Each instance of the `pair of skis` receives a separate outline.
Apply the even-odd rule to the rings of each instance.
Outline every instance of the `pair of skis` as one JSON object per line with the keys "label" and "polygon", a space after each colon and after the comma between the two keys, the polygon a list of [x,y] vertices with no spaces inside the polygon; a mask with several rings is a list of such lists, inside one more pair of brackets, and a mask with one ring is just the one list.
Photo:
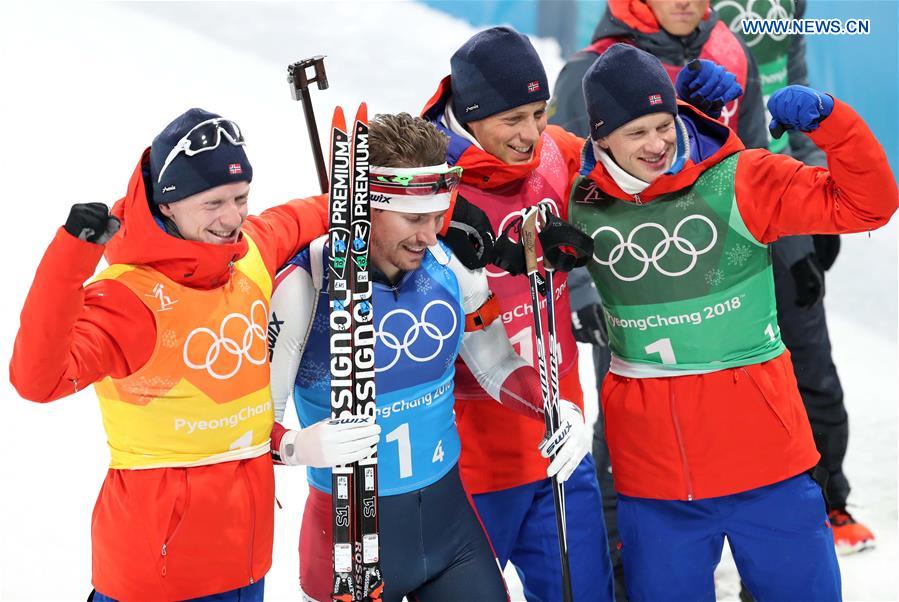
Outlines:
{"label": "pair of skis", "polygon": [[[368,187],[369,163],[367,107],[364,103],[359,106],[353,125],[352,136],[348,134],[343,109],[335,108],[331,129],[331,160],[329,198],[329,222],[328,289],[330,304],[330,398],[332,419],[353,420],[363,416],[376,417],[374,347],[375,337],[372,306],[372,288],[368,270],[371,223]],[[379,561],[377,452],[351,465],[334,467],[332,473],[332,512],[334,583],[332,600],[342,602],[376,602],[382,599],[383,585]]]}
{"label": "pair of skis", "polygon": [[[521,240],[524,248],[526,273],[529,280],[541,390],[544,406],[545,427],[547,435],[557,432],[561,423],[559,389],[559,373],[554,305],[556,291],[554,283],[554,267],[544,252],[543,263],[545,274],[545,281],[538,269],[536,244],[537,238],[537,221],[544,211],[549,211],[549,207],[539,205],[522,210]],[[552,484],[562,571],[562,602],[572,602],[573,598],[568,553],[565,495],[563,484],[553,477]],[[546,343],[543,337],[543,329],[539,298],[542,290],[545,295],[547,318],[547,330],[549,347],[549,362],[547,363]]]}
{"label": "pair of skis", "polygon": [[[375,344],[369,262],[371,219],[368,189],[369,161],[367,107],[362,102],[349,133],[342,107],[335,108],[331,127],[330,180],[326,170],[310,95],[310,84],[315,83],[320,90],[329,86],[322,55],[289,64],[287,77],[293,99],[302,103],[320,187],[329,194],[329,224],[328,289],[330,304],[329,366],[331,381],[330,403],[332,419],[353,421],[362,416],[376,417],[374,348]],[[372,455],[351,465],[335,467],[332,472],[333,600],[337,602],[380,602],[384,590],[379,561],[377,451]]]}

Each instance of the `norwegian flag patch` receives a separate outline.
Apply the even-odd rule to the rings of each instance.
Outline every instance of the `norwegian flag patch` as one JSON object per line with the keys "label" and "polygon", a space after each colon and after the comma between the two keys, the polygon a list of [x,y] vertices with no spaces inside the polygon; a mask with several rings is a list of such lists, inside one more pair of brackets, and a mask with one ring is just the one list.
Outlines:
{"label": "norwegian flag patch", "polygon": [[648,97],[650,106],[655,105],[662,104],[662,98],[660,94],[653,94]]}
{"label": "norwegian flag patch", "polygon": [[233,163],[228,165],[228,170],[229,174],[233,175],[242,174],[242,167],[240,163]]}
{"label": "norwegian flag patch", "polygon": [[529,82],[527,86],[528,93],[532,93],[536,92],[540,90],[540,86],[539,81],[534,80],[536,81]]}

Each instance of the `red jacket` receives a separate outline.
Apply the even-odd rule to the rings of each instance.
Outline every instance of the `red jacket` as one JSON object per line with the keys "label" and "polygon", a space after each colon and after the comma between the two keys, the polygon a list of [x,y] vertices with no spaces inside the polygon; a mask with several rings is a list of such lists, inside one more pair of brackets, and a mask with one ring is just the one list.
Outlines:
{"label": "red jacket", "polygon": [[[106,279],[82,286],[93,274],[104,250],[109,262],[147,265],[183,285],[206,290],[223,286],[230,280],[230,263],[246,255],[248,245],[244,237],[234,244],[216,245],[182,240],[164,233],[150,215],[141,168],[149,159],[148,149],[133,173],[125,196],[112,210],[122,221],[122,229],[105,247],[79,240],[60,228],[41,261],[24,306],[10,366],[10,381],[22,397],[39,402],[57,400],[108,376],[120,379],[137,371],[150,358],[157,338],[154,319],[145,305],[121,283]],[[168,468],[133,470],[109,470],[96,503],[92,521],[93,586],[99,591],[120,600],[180,600],[231,590],[261,579],[270,568],[273,536],[274,478],[269,455],[193,468]],[[325,196],[293,201],[267,210],[260,215],[248,217],[243,227],[257,245],[273,281],[275,269],[328,228]],[[163,555],[163,542],[171,543]]]}
{"label": "red jacket", "polygon": [[[627,378],[609,373],[603,385],[602,402],[617,491],[626,495],[660,499],[690,500],[727,495],[778,482],[812,468],[819,458],[787,352],[764,363],[698,375],[663,378]],[[760,149],[744,150],[733,131],[727,131],[727,140],[715,153],[696,165],[690,160],[679,174],[660,176],[639,195],[644,204],[662,195],[691,186],[708,167],[739,151],[735,177],[735,198],[742,220],[759,242],[770,243],[783,236],[818,233],[829,234],[869,231],[887,223],[899,204],[896,184],[883,149],[858,115],[849,107],[836,99],[833,111],[809,137],[827,154],[829,169],[805,166],[795,159]],[[606,193],[623,200],[635,200],[619,188],[599,161],[589,176]],[[683,104],[680,111],[711,122]]]}
{"label": "red jacket", "polygon": [[[455,396],[456,421],[462,444],[460,468],[465,488],[471,493],[483,493],[501,490],[545,479],[548,460],[542,458],[537,448],[544,434],[543,423],[512,412],[493,401],[477,383],[462,359],[456,361]],[[497,233],[509,214],[548,198],[552,199],[562,212],[567,202],[572,174],[577,173],[583,141],[555,126],[548,126],[535,144],[534,158],[526,164],[510,165],[452,132],[447,157],[449,163],[463,168],[460,194],[486,213]],[[492,291],[496,296],[507,333],[524,358],[536,364],[536,355],[527,278],[510,276],[489,265],[487,271]],[[583,396],[577,369],[577,347],[572,334],[567,283],[563,275],[557,275],[555,281],[561,291],[556,306],[558,340],[562,357],[560,368],[560,396],[583,408]],[[432,121],[440,121],[450,92],[450,78],[446,77],[424,109],[423,116]]]}

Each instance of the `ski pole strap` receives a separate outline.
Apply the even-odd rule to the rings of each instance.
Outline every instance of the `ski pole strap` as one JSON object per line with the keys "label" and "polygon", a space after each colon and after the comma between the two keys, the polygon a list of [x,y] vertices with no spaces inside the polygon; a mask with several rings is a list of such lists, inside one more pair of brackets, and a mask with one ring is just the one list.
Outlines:
{"label": "ski pole strap", "polygon": [[484,329],[492,323],[499,317],[500,313],[499,303],[495,296],[491,293],[487,300],[477,309],[473,312],[466,314],[465,321],[465,332],[470,332]]}
{"label": "ski pole strap", "polygon": [[545,260],[558,271],[568,272],[577,267],[585,266],[593,250],[593,239],[578,228],[562,220],[548,211],[544,214],[543,224],[538,236],[544,252]]}

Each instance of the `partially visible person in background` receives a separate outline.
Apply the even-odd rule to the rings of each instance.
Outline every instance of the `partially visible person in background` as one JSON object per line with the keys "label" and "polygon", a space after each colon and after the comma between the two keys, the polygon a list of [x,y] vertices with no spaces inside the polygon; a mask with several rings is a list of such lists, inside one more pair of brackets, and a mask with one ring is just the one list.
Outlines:
{"label": "partially visible person in background", "polygon": [[[789,268],[776,254],[780,269],[775,269],[779,323],[783,340],[791,352],[793,366],[821,459],[819,464],[827,474],[826,493],[837,552],[849,554],[874,546],[875,538],[871,531],[847,512],[847,500],[851,488],[843,469],[843,461],[847,450],[849,427],[841,384],[832,357],[824,304],[825,284],[824,272],[834,264],[840,247],[839,235],[815,235],[813,249]],[[743,40],[756,60],[760,74],[762,94],[765,101],[776,91],[790,84],[808,85],[804,37],[766,34],[744,35]],[[741,21],[745,19],[800,19],[804,17],[807,3],[803,0],[713,0],[720,17],[738,35],[742,35]],[[790,155],[808,165],[826,166],[825,155],[810,138],[797,131],[790,131],[788,136],[769,138],[769,151]]]}

